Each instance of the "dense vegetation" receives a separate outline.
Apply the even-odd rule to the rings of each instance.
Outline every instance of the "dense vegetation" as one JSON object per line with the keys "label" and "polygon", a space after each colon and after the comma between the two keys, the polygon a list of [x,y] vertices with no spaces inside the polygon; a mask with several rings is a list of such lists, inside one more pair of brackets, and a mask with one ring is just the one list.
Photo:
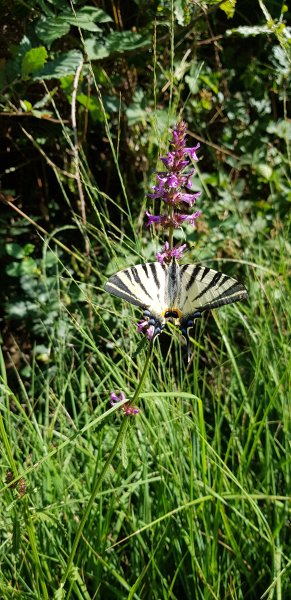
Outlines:
{"label": "dense vegetation", "polygon": [[[74,0],[14,0],[10,5],[1,1],[0,45],[1,201],[0,221],[2,274],[0,297],[2,333],[0,357],[1,506],[0,596],[6,599],[91,599],[95,598],[285,600],[291,596],[290,569],[290,380],[288,274],[290,254],[289,228],[291,127],[287,117],[291,56],[287,6],[275,0],[225,0],[114,1]],[[106,278],[119,269],[153,259],[164,238],[145,226],[145,210],[154,208],[149,196],[161,154],[166,154],[171,130],[181,116],[187,122],[189,146],[201,142],[194,188],[203,192],[196,204],[202,213],[195,228],[189,226],[176,232],[176,240],[188,243],[187,261],[220,269],[246,283],[250,301],[227,307],[197,320],[192,337],[192,357],[188,366],[182,336],[171,326],[155,346],[139,396],[140,414],[128,416],[109,404],[110,393],[123,391],[127,398],[135,397],[147,359],[148,343],[136,330],[137,311],[103,291]]]}

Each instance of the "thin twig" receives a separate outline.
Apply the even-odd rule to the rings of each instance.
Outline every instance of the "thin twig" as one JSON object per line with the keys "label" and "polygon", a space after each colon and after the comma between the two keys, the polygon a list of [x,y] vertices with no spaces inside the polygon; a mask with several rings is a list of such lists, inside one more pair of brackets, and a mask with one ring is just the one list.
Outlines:
{"label": "thin twig", "polygon": [[[90,244],[86,229],[87,222],[85,198],[81,179],[80,170],[79,145],[77,125],[76,114],[76,99],[79,81],[84,63],[83,56],[75,73],[73,84],[73,87],[71,105],[71,118],[74,142],[73,146],[73,150],[75,170],[75,175],[79,194],[81,218],[84,229],[85,251],[88,261],[85,277],[88,284],[91,272],[90,255]],[[88,296],[88,306],[89,320],[92,321],[93,313],[90,290]]]}
{"label": "thin twig", "polygon": [[[48,121],[52,123],[60,124],[60,123],[59,119],[53,118],[48,115],[40,117],[34,114],[33,111],[24,112],[16,111],[14,112],[0,111],[0,116],[7,117],[32,117],[42,121]],[[69,121],[65,119],[64,121],[63,119],[63,123],[69,123]]]}
{"label": "thin twig", "polygon": [[24,128],[21,125],[21,128],[23,132],[32,143],[37,150],[38,150],[45,160],[48,165],[58,172],[62,174],[71,179],[76,179],[76,175],[68,172],[62,169],[55,164],[46,154],[30,133]]}
{"label": "thin twig", "polygon": [[73,87],[71,105],[71,119],[74,141],[73,149],[75,168],[75,175],[77,182],[78,189],[80,202],[81,214],[83,225],[85,226],[87,221],[86,216],[85,200],[84,195],[80,174],[79,147],[79,146],[76,117],[76,99],[79,81],[84,62],[82,57],[76,71],[73,83]]}

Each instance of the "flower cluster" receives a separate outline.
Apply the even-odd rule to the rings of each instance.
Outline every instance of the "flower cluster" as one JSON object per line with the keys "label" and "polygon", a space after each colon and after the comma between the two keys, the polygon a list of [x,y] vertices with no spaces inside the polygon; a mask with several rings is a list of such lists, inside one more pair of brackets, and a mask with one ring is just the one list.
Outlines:
{"label": "flower cluster", "polygon": [[[200,146],[199,142],[195,147],[186,147],[186,125],[182,120],[174,127],[172,138],[170,142],[171,148],[166,156],[161,156],[160,159],[166,168],[166,171],[156,171],[156,185],[153,186],[153,192],[147,195],[154,200],[159,200],[166,204],[166,212],[156,215],[152,214],[148,211],[145,212],[148,219],[147,226],[158,226],[169,231],[168,240],[164,244],[162,250],[156,253],[157,260],[160,264],[164,264],[170,263],[173,258],[178,261],[182,258],[187,244],[173,246],[173,231],[186,223],[195,226],[195,222],[202,212],[198,211],[190,213],[184,211],[191,209],[194,205],[201,192],[192,193],[184,189],[186,188],[190,189],[193,185],[191,179],[195,170],[194,168],[189,168],[190,160],[197,162],[198,158],[196,152]],[[149,340],[153,339],[157,333],[157,329],[153,323],[154,319],[144,313],[144,319],[137,325],[139,333],[146,333]]]}
{"label": "flower cluster", "polygon": [[[125,415],[132,415],[137,414],[141,411],[138,408],[131,405],[129,400],[121,406],[121,409]],[[111,406],[114,406],[120,402],[121,402],[126,399],[126,398],[125,394],[121,391],[119,395],[118,395],[113,392],[111,393],[110,398],[110,402]]]}
{"label": "flower cluster", "polygon": [[[191,224],[194,227],[196,219],[200,216],[201,211],[197,211],[191,214],[181,212],[186,208],[192,208],[201,192],[190,193],[184,190],[192,187],[191,179],[194,173],[194,169],[186,170],[190,163],[189,156],[192,161],[199,161],[196,152],[200,145],[199,143],[194,147],[186,147],[186,124],[181,120],[174,128],[171,143],[171,149],[166,156],[159,157],[167,170],[162,172],[156,172],[156,184],[153,188],[153,192],[147,195],[154,200],[159,199],[167,205],[167,210],[166,214],[155,215],[146,210],[146,214],[148,221],[147,226],[155,225],[159,225],[164,229],[169,229],[169,238],[172,239],[172,231],[185,223]],[[178,260],[182,257],[183,253],[182,246],[173,249],[171,243],[166,242],[162,252],[157,253],[157,258],[160,263],[168,262],[174,257]],[[183,245],[183,249],[187,246]]]}

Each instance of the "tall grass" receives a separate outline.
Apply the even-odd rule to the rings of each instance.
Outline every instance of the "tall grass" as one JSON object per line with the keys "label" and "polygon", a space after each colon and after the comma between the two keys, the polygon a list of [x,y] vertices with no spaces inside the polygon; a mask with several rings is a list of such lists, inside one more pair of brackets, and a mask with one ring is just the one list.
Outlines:
{"label": "tall grass", "polygon": [[[131,308],[97,290],[91,294],[94,313],[92,325],[82,313],[70,313],[62,295],[63,284],[71,276],[59,261],[56,273],[56,291],[59,301],[59,318],[52,337],[50,362],[45,369],[34,362],[30,386],[18,376],[17,395],[9,388],[4,362],[1,360],[2,384],[1,427],[3,472],[10,468],[15,477],[24,477],[27,489],[24,496],[18,486],[3,485],[1,519],[2,536],[0,589],[3,598],[219,598],[274,598],[282,600],[290,594],[290,541],[287,535],[290,484],[288,383],[290,372],[287,332],[290,325],[284,240],[281,232],[281,246],[271,254],[262,245],[244,266],[246,284],[250,292],[250,302],[224,308],[198,323],[194,332],[192,361],[187,367],[179,334],[172,329],[155,348],[141,397],[141,415],[127,419],[128,427],[116,454],[111,461],[83,527],[72,564],[69,559],[79,526],[94,488],[125,418],[117,408],[110,408],[108,402],[110,391],[123,389],[130,398],[137,387],[145,360],[146,347],[135,353],[140,340],[136,332],[134,314]],[[64,314],[70,326],[67,340],[62,338]],[[60,586],[67,570],[66,585]]]}

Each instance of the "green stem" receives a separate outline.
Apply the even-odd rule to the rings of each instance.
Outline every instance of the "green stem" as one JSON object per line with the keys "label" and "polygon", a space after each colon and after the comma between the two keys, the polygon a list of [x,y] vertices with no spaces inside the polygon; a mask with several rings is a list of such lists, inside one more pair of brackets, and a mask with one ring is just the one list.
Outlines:
{"label": "green stem", "polygon": [[[168,236],[169,249],[172,250],[173,246],[173,238],[174,228],[175,227],[171,226],[169,228],[169,238]],[[170,219],[173,219],[174,213],[174,207],[172,206],[170,210]]]}
{"label": "green stem", "polygon": [[35,564],[36,570],[36,583],[39,588],[39,582],[41,587],[43,600],[49,600],[49,597],[44,575],[42,568],[38,551],[37,546],[35,531],[34,525],[28,508],[27,499],[25,499],[24,516],[31,549]]}
{"label": "green stem", "polygon": [[169,238],[168,236],[169,249],[172,250],[173,246],[173,231],[174,231],[173,227],[170,227],[169,230]]}
{"label": "green stem", "polygon": [[147,374],[150,363],[150,360],[153,349],[153,342],[151,342],[149,346],[148,352],[147,355],[142,374],[141,375],[140,380],[133,397],[130,403],[131,404],[134,402],[136,402],[140,394],[145,378]]}
{"label": "green stem", "polygon": [[[102,483],[120,444],[128,426],[129,422],[125,415],[123,420],[114,444],[99,476],[96,480],[93,487],[89,501],[86,507],[80,522],[73,544],[64,575],[61,582],[60,589],[63,589],[72,567],[74,559],[78,546],[84,527]],[[153,347],[151,342],[141,377],[133,397],[130,403],[136,402],[139,396],[148,370]]]}

